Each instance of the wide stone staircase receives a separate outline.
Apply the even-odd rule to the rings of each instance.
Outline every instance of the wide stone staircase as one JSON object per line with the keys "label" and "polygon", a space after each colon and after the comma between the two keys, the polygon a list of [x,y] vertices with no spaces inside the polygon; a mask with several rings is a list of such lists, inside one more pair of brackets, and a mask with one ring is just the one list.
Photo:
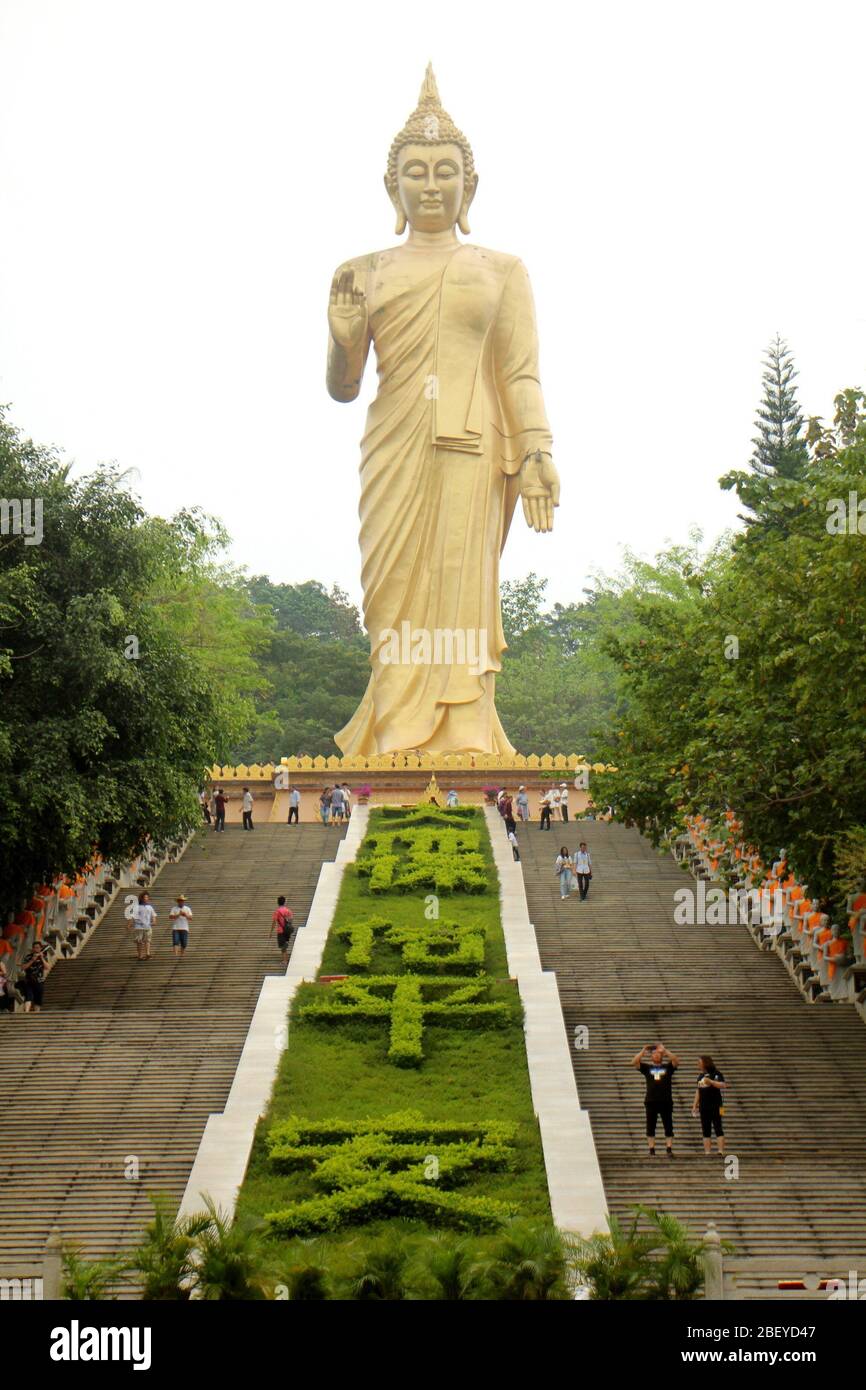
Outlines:
{"label": "wide stone staircase", "polygon": [[[537,824],[518,829],[528,904],[544,968],[556,971],[569,1039],[580,1025],[588,1029],[587,1047],[571,1049],[581,1105],[589,1110],[609,1207],[624,1218],[636,1202],[671,1213],[702,1234],[711,1220],[740,1256],[799,1259],[852,1256],[866,1269],[866,1028],[852,1009],[836,1004],[807,1005],[775,956],[758,951],[744,926],[676,925],[674,891],[695,885],[691,877],[634,830],[598,822],[580,822],[541,833]],[[660,1125],[655,1159],[646,1157],[642,1077],[629,1063],[643,1045],[661,1039],[681,1060],[675,1091],[675,1159],[666,1159]],[[737,1157],[736,1176],[727,1177],[724,1159],[703,1155],[699,1124],[690,1115],[700,1054],[709,1053],[729,1081],[725,1119],[729,1153]],[[589,843],[594,869],[589,899],[561,901],[553,863],[561,843],[574,852],[582,838]]]}
{"label": "wide stone staircase", "polygon": [[[47,977],[45,1007],[41,1015],[0,1015],[0,1262],[38,1260],[54,1227],[65,1244],[78,1244],[88,1257],[112,1255],[133,1244],[153,1212],[147,1194],[167,1194],[176,1204],[181,1197],[209,1114],[223,1109],[263,979],[282,970],[274,936],[267,937],[278,894],[284,893],[299,925],[305,921],[323,862],[334,858],[343,829],[307,824],[289,827],[265,825],[250,833],[232,826],[223,834],[199,831],[179,862],[165,866],[151,889],[158,915],[152,960],[137,962],[121,893],[79,957],[58,963]],[[168,911],[178,893],[186,893],[193,915],[189,949],[183,959],[173,957]]]}

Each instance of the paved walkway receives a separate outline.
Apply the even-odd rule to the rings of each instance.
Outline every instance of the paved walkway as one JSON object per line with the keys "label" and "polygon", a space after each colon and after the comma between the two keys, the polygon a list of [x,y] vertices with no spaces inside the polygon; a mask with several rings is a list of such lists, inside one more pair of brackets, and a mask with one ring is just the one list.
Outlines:
{"label": "paved walkway", "polygon": [[[119,897],[78,958],[58,963],[46,981],[46,1007],[40,1015],[0,1016],[0,1046],[3,1123],[0,1127],[0,1258],[38,1259],[53,1226],[65,1242],[78,1242],[89,1256],[112,1254],[133,1243],[151,1214],[148,1193],[166,1193],[179,1202],[209,1113],[222,1110],[264,976],[280,971],[280,956],[268,929],[278,893],[285,893],[299,923],[305,921],[323,860],[333,859],[344,830],[313,825],[263,826],[251,834],[236,828],[195,838],[179,863],[165,866],[151,892],[159,917],[152,961],[137,962]],[[171,950],[168,911],[179,892],[187,894],[194,916],[187,957],[176,961]]]}
{"label": "paved walkway", "polygon": [[[544,968],[556,970],[569,1037],[580,1024],[589,1029],[589,1049],[572,1053],[581,1105],[589,1109],[610,1209],[622,1217],[636,1201],[675,1214],[700,1233],[712,1219],[741,1255],[858,1255],[866,1269],[866,1027],[851,1008],[806,1004],[775,957],[758,951],[744,927],[677,926],[674,921],[674,891],[694,881],[636,832],[616,825],[584,822],[541,832],[536,824],[519,831],[527,898]],[[675,1093],[675,1160],[666,1159],[659,1134],[657,1158],[646,1158],[642,1078],[628,1063],[641,1046],[659,1038],[682,1059]],[[710,1053],[731,1083],[725,1118],[729,1151],[739,1159],[739,1178],[726,1181],[721,1158],[704,1158],[698,1123],[690,1117],[699,1053]],[[552,863],[562,842],[575,851],[581,838],[589,842],[595,872],[588,901],[561,901]]]}

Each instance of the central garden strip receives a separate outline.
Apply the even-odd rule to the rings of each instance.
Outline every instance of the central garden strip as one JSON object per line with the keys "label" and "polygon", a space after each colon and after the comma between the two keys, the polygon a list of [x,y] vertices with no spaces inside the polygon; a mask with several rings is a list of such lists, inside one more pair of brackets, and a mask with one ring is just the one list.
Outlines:
{"label": "central garden strip", "polygon": [[432,806],[409,811],[386,807],[373,812],[357,861],[347,867],[317,982],[300,985],[291,1009],[288,1048],[283,1054],[268,1112],[260,1122],[237,1210],[263,1218],[274,1244],[320,1233],[336,1248],[348,1242],[359,1224],[377,1232],[395,1221],[422,1231],[447,1227],[479,1232],[495,1230],[514,1215],[549,1223],[550,1213],[542,1151],[531,1098],[518,993],[508,974],[500,919],[498,882],[484,818],[473,807],[444,812]]}

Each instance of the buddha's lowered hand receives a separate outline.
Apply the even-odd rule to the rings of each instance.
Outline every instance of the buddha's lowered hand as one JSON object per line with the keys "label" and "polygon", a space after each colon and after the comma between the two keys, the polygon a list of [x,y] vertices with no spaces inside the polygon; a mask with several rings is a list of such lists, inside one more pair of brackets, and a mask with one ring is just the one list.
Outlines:
{"label": "buddha's lowered hand", "polygon": [[553,530],[553,509],[559,505],[560,482],[551,454],[538,450],[527,455],[520,469],[519,481],[525,519],[528,526],[538,532],[548,532]]}

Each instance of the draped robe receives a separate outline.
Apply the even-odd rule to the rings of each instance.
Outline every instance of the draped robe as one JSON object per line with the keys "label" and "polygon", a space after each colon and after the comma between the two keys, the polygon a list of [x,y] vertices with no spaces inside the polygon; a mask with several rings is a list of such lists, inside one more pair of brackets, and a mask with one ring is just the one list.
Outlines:
{"label": "draped robe", "polygon": [[365,622],[371,641],[371,680],[356,713],[334,739],[344,754],[367,755],[415,749],[433,752],[514,752],[494,708],[495,677],[505,646],[499,596],[499,559],[519,492],[517,475],[527,451],[552,447],[538,376],[538,353],[533,300],[526,270],[518,259],[464,243],[407,264],[405,247],[346,262],[367,297],[370,339],[376,352],[379,383],[361,444],[360,538]]}

